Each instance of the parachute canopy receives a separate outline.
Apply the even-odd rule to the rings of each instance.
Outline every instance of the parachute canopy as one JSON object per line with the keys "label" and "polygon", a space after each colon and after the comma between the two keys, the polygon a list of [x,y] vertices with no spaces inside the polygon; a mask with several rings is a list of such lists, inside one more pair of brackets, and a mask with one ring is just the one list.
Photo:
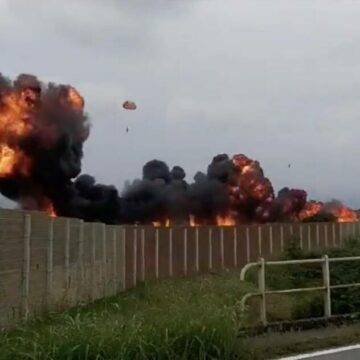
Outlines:
{"label": "parachute canopy", "polygon": [[128,100],[123,103],[123,108],[127,110],[135,110],[137,107],[135,103],[135,102]]}

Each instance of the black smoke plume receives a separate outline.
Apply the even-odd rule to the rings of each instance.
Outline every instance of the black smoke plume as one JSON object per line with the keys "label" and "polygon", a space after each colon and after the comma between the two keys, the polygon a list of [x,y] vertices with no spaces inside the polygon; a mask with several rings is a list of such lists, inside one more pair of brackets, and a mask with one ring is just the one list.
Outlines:
{"label": "black smoke plume", "polygon": [[[81,175],[81,165],[83,154],[83,145],[89,135],[90,127],[88,117],[84,110],[84,100],[76,90],[68,85],[44,84],[33,75],[21,74],[15,81],[11,81],[0,74],[0,192],[7,197],[19,203],[23,209],[41,210],[61,216],[81,218],[87,221],[98,221],[110,224],[133,223],[151,224],[155,222],[166,223],[170,220],[172,224],[187,224],[191,221],[197,224],[217,224],[219,218],[231,218],[234,223],[260,223],[276,221],[299,221],[299,214],[304,214],[301,219],[316,214],[312,203],[307,202],[307,193],[302,190],[284,188],[275,196],[272,185],[258,162],[242,154],[235,155],[231,158],[226,154],[220,154],[214,157],[205,172],[198,172],[191,183],[187,183],[185,171],[179,166],[175,166],[170,170],[167,164],[159,160],[152,160],[144,165],[142,178],[134,181],[124,188],[120,196],[115,186],[97,183],[96,178],[85,174]],[[327,211],[338,214],[344,214],[333,204]]]}

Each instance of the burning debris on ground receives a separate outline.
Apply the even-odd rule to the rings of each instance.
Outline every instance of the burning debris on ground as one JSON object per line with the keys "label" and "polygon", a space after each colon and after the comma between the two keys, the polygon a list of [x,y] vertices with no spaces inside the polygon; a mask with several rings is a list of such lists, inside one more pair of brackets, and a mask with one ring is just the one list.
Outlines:
{"label": "burning debris on ground", "polygon": [[245,223],[262,223],[284,221],[307,221],[321,217],[325,221],[355,221],[359,218],[356,212],[335,201],[323,203],[308,200],[305,190],[284,188],[276,195],[272,185],[258,162],[242,154],[235,155],[231,158],[226,154],[220,154],[214,157],[206,172],[197,172],[192,183],[187,183],[185,171],[179,165],[170,169],[163,161],[153,160],[144,165],[142,178],[134,181],[124,188],[120,196],[115,186],[97,183],[91,175],[81,174],[81,163],[83,155],[83,145],[89,135],[90,125],[84,109],[85,101],[74,88],[68,85],[44,84],[32,75],[21,74],[14,82],[0,75],[0,193],[19,204],[24,209],[45,211],[52,216],[76,217],[89,221],[99,221],[111,224],[136,223],[160,225],[179,224],[204,225],[231,225]]}

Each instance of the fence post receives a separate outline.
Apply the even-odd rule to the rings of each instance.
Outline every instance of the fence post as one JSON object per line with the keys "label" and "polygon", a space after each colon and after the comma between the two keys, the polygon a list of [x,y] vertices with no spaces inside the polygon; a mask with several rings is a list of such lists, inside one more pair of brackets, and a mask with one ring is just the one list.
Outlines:
{"label": "fence post", "polygon": [[171,226],[169,229],[169,276],[170,278],[173,277],[173,229]]}
{"label": "fence post", "polygon": [[284,249],[284,228],[282,224],[280,227],[280,245],[281,253],[283,253]]}
{"label": "fence post", "polygon": [[318,249],[320,245],[320,232],[319,225],[317,222],[316,227],[316,245]]}
{"label": "fence post", "polygon": [[328,255],[324,255],[323,258],[322,268],[323,276],[324,295],[324,315],[327,319],[331,317],[331,294],[330,281],[330,277],[329,262]]}
{"label": "fence post", "polygon": [[258,250],[259,256],[262,256],[262,228],[260,224],[258,227]]}
{"label": "fence post", "polygon": [[343,243],[343,223],[339,223],[339,246],[342,247]]}
{"label": "fence post", "polygon": [[247,263],[250,263],[251,259],[250,246],[250,230],[248,225],[246,228],[246,255]]}
{"label": "fence post", "polygon": [[327,250],[328,246],[328,226],[325,222],[324,227],[324,231],[325,235],[324,233],[325,241],[325,247]]}
{"label": "fence post", "polygon": [[209,228],[209,232],[208,236],[209,235],[208,239],[209,245],[208,244],[209,249],[207,250],[209,250],[208,254],[209,258],[208,260],[209,264],[209,270],[212,270],[213,266],[212,255],[213,257],[212,252],[213,254],[212,249],[212,228]]}
{"label": "fence post", "polygon": [[266,306],[265,284],[265,263],[264,258],[259,258],[259,263],[260,267],[258,271],[258,281],[259,293],[261,294],[260,311],[260,316],[263,326],[267,326]]}
{"label": "fence post", "polygon": [[113,242],[112,246],[113,256],[112,270],[113,290],[113,295],[117,294],[118,290],[117,275],[117,228],[115,225],[113,228]]}
{"label": "fence post", "polygon": [[82,298],[83,290],[82,292],[82,287],[84,287],[84,258],[83,254],[84,250],[84,224],[83,220],[79,220],[79,224],[78,245],[78,256],[79,276],[79,281],[77,285],[77,300],[79,301],[83,300]]}
{"label": "fence post", "polygon": [[53,278],[53,250],[54,228],[54,219],[52,216],[49,220],[48,237],[47,251],[46,262],[46,303],[47,309],[49,309],[51,305],[52,292]]}
{"label": "fence post", "polygon": [[233,249],[234,253],[233,251],[234,259],[234,268],[237,268],[238,261],[237,256],[237,239],[238,241],[237,236],[238,238],[237,233],[237,229],[238,228],[234,227],[233,232],[234,232],[233,237]]}
{"label": "fence post", "polygon": [[307,225],[308,241],[308,249],[306,250],[311,250],[311,243],[312,245],[311,236],[311,225],[309,224]]}
{"label": "fence post", "polygon": [[137,230],[136,226],[135,226],[133,234],[133,286],[135,287],[137,284],[137,241],[138,237],[137,234]]}
{"label": "fence post", "polygon": [[92,223],[91,228],[91,236],[92,234],[91,241],[92,239],[91,246],[91,292],[92,300],[95,300],[96,296],[96,272],[97,274],[96,267],[96,236],[95,229],[96,223]]}
{"label": "fence post", "polygon": [[122,255],[122,260],[121,258],[122,264],[122,289],[125,290],[127,285],[126,280],[126,271],[127,267],[126,260],[126,230],[123,226],[121,233],[122,233]]}
{"label": "fence post", "polygon": [[196,268],[196,272],[199,273],[199,229],[197,226],[195,229],[195,250]]}
{"label": "fence post", "polygon": [[155,275],[156,279],[159,279],[159,230],[157,227],[155,230]]}
{"label": "fence post", "polygon": [[188,247],[188,230],[185,226],[184,230],[183,239],[183,265],[184,275],[187,275],[188,269],[187,249]]}
{"label": "fence post", "polygon": [[106,226],[103,222],[101,227],[102,231],[102,277],[103,287],[104,297],[108,296],[107,295],[107,272],[108,274],[107,267],[107,258],[106,239]]}
{"label": "fence post", "polygon": [[222,226],[220,229],[220,257],[221,269],[223,270],[225,267],[224,248],[224,229]]}
{"label": "fence post", "polygon": [[353,221],[352,226],[352,236],[355,237],[356,235],[356,225]]}
{"label": "fence post", "polygon": [[21,285],[22,283],[21,310],[21,315],[23,320],[27,320],[29,313],[29,306],[28,302],[29,292],[29,286],[30,264],[30,249],[31,227],[31,215],[26,214],[24,218],[24,222],[23,245],[23,255],[22,274]]}
{"label": "fence post", "polygon": [[294,234],[293,227],[291,224],[289,227],[290,236],[291,238]]}
{"label": "fence post", "polygon": [[65,290],[67,291],[70,287],[70,219],[66,219],[65,228],[65,239],[64,260],[65,280]]}
{"label": "fence post", "polygon": [[145,231],[143,227],[141,230],[141,278],[142,282],[145,282]]}
{"label": "fence post", "polygon": [[269,254],[272,255],[273,253],[273,229],[271,224],[269,224]]}

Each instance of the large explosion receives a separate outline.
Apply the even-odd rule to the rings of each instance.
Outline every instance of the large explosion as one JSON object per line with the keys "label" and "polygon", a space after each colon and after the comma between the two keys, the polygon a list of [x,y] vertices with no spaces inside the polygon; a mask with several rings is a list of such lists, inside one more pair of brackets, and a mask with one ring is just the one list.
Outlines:
{"label": "large explosion", "polygon": [[198,172],[190,184],[185,181],[185,172],[179,165],[170,169],[163,161],[153,160],[144,165],[142,180],[136,180],[125,188],[120,197],[115,187],[96,183],[91,175],[80,175],[83,144],[89,135],[89,122],[84,110],[84,100],[74,88],[67,85],[43,84],[35,76],[22,74],[13,82],[0,74],[0,192],[5,196],[19,203],[23,209],[46,211],[50,215],[75,217],[90,221],[99,221],[111,224],[134,223],[161,225],[175,224],[210,225],[231,225],[245,223],[261,223],[281,221],[309,221],[321,218],[327,221],[356,221],[358,217],[356,212],[335,201],[324,203],[308,201],[305,190],[283,188],[276,196],[271,182],[265,175],[259,163],[242,154],[230,158],[225,154],[215,155],[206,172]]}

